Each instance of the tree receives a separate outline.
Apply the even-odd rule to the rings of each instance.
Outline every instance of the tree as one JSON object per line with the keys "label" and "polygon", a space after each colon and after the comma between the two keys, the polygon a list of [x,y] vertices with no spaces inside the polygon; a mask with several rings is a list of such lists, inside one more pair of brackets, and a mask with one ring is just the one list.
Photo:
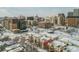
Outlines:
{"label": "tree", "polygon": [[0,52],[5,50],[5,46],[6,47],[8,46],[5,44],[3,45],[1,45],[0,48]]}

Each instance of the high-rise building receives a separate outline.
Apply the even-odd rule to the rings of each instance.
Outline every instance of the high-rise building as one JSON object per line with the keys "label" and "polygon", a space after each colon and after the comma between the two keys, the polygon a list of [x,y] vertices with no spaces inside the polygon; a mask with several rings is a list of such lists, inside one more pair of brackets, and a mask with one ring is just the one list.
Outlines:
{"label": "high-rise building", "polygon": [[69,12],[67,17],[65,21],[67,26],[79,26],[79,9],[74,9],[74,11],[73,12]]}
{"label": "high-rise building", "polygon": [[51,28],[52,27],[52,23],[44,21],[40,21],[42,22],[38,22],[38,27],[43,28]]}
{"label": "high-rise building", "polygon": [[28,16],[27,19],[27,26],[29,27],[33,26],[34,18],[33,16]]}
{"label": "high-rise building", "polygon": [[54,25],[57,25],[58,23],[58,17],[56,16],[54,16],[53,21]]}
{"label": "high-rise building", "polygon": [[74,9],[73,16],[79,16],[79,9]]}
{"label": "high-rise building", "polygon": [[73,12],[68,12],[68,16],[73,16]]}
{"label": "high-rise building", "polygon": [[17,24],[19,29],[22,29],[20,30],[26,29],[27,25],[26,27],[26,18],[23,16],[19,16],[18,19],[18,24]]}
{"label": "high-rise building", "polygon": [[3,26],[7,29],[10,29],[10,24],[11,20],[10,22],[10,17],[6,17],[5,15],[3,22]]}
{"label": "high-rise building", "polygon": [[59,25],[63,25],[61,26],[65,25],[65,21],[64,23],[65,19],[65,15],[63,13],[59,13],[61,14],[58,14],[58,19],[57,24]]}
{"label": "high-rise building", "polygon": [[26,29],[27,26],[26,25],[25,18],[22,16],[18,17],[5,17],[3,21],[3,25],[5,28],[10,30],[13,31],[19,29],[17,30],[22,30]]}
{"label": "high-rise building", "polygon": [[69,17],[66,17],[68,18],[64,21],[66,21],[66,26],[70,26],[77,27],[79,24],[79,17],[73,16]]}
{"label": "high-rise building", "polygon": [[38,21],[39,17],[36,13],[36,16],[34,18],[35,21]]}

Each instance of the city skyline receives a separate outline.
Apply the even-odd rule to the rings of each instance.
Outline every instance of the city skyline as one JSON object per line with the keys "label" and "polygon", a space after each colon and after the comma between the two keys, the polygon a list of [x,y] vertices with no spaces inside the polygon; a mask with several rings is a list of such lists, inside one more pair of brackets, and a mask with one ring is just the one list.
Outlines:
{"label": "city skyline", "polygon": [[67,13],[73,11],[73,9],[78,9],[78,7],[1,7],[0,10],[0,17],[9,16],[17,16],[21,15],[28,16],[35,16],[37,13],[38,16],[42,16],[42,17],[46,16],[50,16],[57,15],[59,13],[64,13],[67,17]]}
{"label": "city skyline", "polygon": [[[8,8],[1,8],[0,15],[7,15],[7,17],[0,17],[0,52],[79,52],[79,8],[76,8],[72,7],[74,8],[54,7],[56,8],[50,7],[44,7],[46,8],[37,7],[33,8],[35,7],[25,8],[26,7],[22,8],[21,7],[17,8],[10,7]],[[47,16],[48,15],[49,17],[39,17],[42,16]],[[16,16],[14,17],[9,17],[13,15],[14,15]],[[65,16],[64,14],[69,14]],[[52,15],[52,16],[51,17],[50,15],[50,14]],[[38,14],[38,16],[35,15]],[[53,16],[53,15],[55,15],[57,16]]]}

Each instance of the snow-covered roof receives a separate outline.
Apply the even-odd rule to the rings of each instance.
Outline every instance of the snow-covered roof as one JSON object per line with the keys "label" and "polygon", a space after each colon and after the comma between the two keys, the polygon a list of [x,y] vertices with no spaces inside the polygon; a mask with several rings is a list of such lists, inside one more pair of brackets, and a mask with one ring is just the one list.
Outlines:
{"label": "snow-covered roof", "polygon": [[10,46],[9,46],[4,49],[7,50],[12,50],[10,49],[16,48],[20,46],[20,44],[15,44]]}
{"label": "snow-covered roof", "polygon": [[12,40],[8,41],[4,41],[5,44],[10,45],[14,44],[16,43]]}
{"label": "snow-covered roof", "polygon": [[7,52],[18,52],[24,49],[22,48],[24,47],[18,47],[14,49]]}
{"label": "snow-covered roof", "polygon": [[65,46],[67,44],[63,44],[65,43],[60,41],[55,40],[52,42],[54,46]]}
{"label": "snow-covered roof", "polygon": [[66,47],[68,51],[69,50],[71,52],[79,52],[79,47],[73,46],[68,46]]}
{"label": "snow-covered roof", "polygon": [[5,43],[0,41],[0,46],[4,45]]}
{"label": "snow-covered roof", "polygon": [[73,40],[69,40],[71,43],[77,46],[79,46],[79,41],[75,40],[71,39]]}
{"label": "snow-covered roof", "polygon": [[65,37],[60,38],[59,40],[63,41],[67,41],[67,42],[72,38]]}
{"label": "snow-covered roof", "polygon": [[57,34],[50,34],[50,37],[53,39],[59,37]]}
{"label": "snow-covered roof", "polygon": [[47,51],[43,49],[38,48],[36,49],[40,52],[47,52]]}

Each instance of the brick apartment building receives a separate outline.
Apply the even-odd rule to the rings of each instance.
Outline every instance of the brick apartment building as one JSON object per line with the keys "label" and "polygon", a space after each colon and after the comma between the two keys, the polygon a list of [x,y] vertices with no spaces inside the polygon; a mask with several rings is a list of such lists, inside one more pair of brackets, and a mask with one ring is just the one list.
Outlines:
{"label": "brick apartment building", "polygon": [[12,31],[17,30],[21,30],[26,29],[26,26],[25,17],[21,16],[19,17],[5,17],[3,21],[3,26],[7,29],[11,30]]}
{"label": "brick apartment building", "polygon": [[51,28],[53,24],[49,22],[42,21],[38,23],[38,27],[43,28]]}
{"label": "brick apartment building", "polygon": [[65,21],[65,25],[70,26],[77,27],[79,24],[79,16],[71,16],[67,17]]}

